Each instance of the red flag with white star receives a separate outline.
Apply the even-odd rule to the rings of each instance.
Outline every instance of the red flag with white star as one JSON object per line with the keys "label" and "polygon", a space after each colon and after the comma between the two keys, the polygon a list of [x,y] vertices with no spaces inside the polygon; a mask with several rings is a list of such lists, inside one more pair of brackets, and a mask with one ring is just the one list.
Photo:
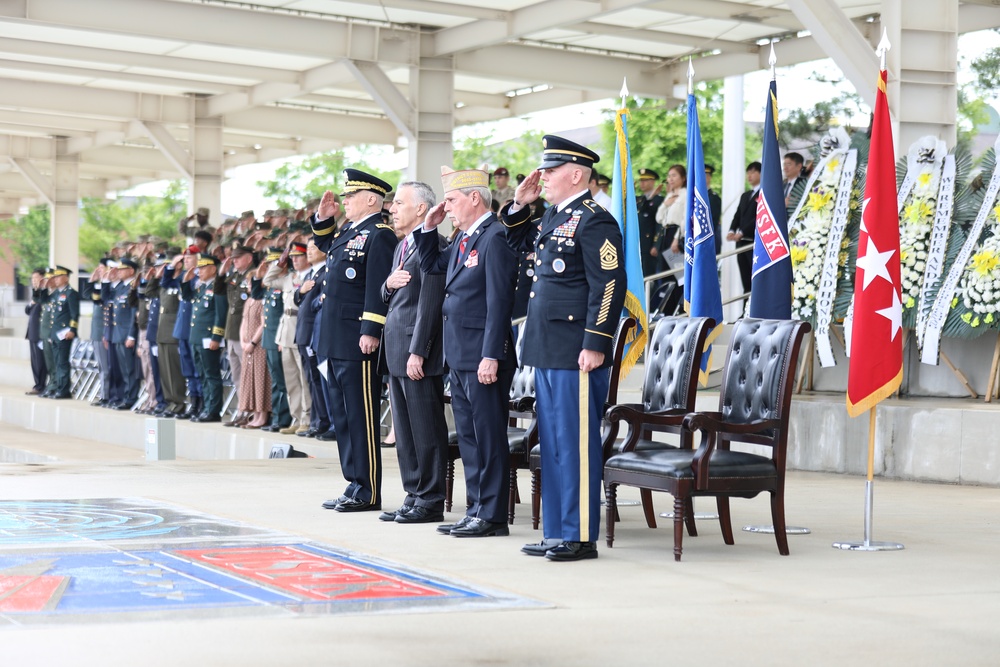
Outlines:
{"label": "red flag with white star", "polygon": [[891,125],[886,96],[886,70],[881,70],[879,77],[865,190],[855,280],[854,308],[847,396],[847,410],[853,418],[873,408],[900,386],[902,378],[902,323],[900,265],[900,244],[894,152]]}

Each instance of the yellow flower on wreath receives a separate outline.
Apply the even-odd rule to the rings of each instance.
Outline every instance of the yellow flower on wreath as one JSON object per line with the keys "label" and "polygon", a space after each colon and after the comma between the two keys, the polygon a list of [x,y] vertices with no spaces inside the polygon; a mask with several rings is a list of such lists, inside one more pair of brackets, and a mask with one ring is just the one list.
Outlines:
{"label": "yellow flower on wreath", "polygon": [[980,276],[984,276],[990,274],[1000,263],[1000,259],[994,250],[986,249],[974,255],[971,262],[973,270]]}
{"label": "yellow flower on wreath", "polygon": [[814,191],[809,193],[806,205],[809,210],[813,212],[819,212],[827,208],[833,200],[833,191],[819,192]]}
{"label": "yellow flower on wreath", "polygon": [[809,254],[807,249],[805,247],[793,246],[791,250],[791,259],[793,267],[798,265],[807,259]]}
{"label": "yellow flower on wreath", "polygon": [[930,183],[932,176],[931,172],[928,171],[920,173],[917,179],[918,184],[922,187],[927,187]]}
{"label": "yellow flower on wreath", "polygon": [[903,211],[903,217],[906,222],[911,223],[917,223],[926,218],[932,217],[934,213],[933,207],[925,200],[918,200],[906,205]]}

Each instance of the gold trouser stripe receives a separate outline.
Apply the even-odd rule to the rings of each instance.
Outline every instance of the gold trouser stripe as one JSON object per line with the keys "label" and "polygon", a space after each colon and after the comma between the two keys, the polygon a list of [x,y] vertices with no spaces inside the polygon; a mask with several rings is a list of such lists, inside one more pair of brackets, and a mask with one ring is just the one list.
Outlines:
{"label": "gold trouser stripe", "polygon": [[580,541],[585,542],[592,541],[589,532],[589,498],[590,494],[589,479],[589,374],[581,370],[579,374],[579,458],[580,462],[579,501]]}
{"label": "gold trouser stripe", "polygon": [[369,469],[369,481],[372,492],[371,502],[375,502],[378,491],[376,487],[376,453],[375,448],[379,445],[375,444],[374,431],[375,425],[374,412],[371,396],[372,381],[371,360],[364,360],[362,364],[362,373],[364,398],[366,441]]}

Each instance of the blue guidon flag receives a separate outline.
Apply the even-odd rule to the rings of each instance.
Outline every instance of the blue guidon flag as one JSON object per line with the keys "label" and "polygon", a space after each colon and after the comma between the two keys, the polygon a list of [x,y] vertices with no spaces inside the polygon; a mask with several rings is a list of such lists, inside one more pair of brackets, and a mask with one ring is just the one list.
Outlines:
{"label": "blue guidon flag", "polygon": [[792,285],[792,270],[788,240],[787,217],[782,182],[781,157],[778,144],[776,82],[772,79],[769,89],[764,128],[761,183],[756,216],[752,282],[749,312],[750,317],[768,319],[791,319]]}
{"label": "blue guidon flag", "polygon": [[[723,321],[721,289],[715,252],[714,229],[707,193],[702,140],[695,96],[689,92],[688,99],[687,151],[687,169],[689,177],[686,208],[685,239],[684,292],[685,308],[691,317],[711,317],[717,324]],[[706,340],[706,349],[702,357],[699,379],[702,385],[706,385],[711,364],[712,342],[722,330],[717,326],[709,334]]]}

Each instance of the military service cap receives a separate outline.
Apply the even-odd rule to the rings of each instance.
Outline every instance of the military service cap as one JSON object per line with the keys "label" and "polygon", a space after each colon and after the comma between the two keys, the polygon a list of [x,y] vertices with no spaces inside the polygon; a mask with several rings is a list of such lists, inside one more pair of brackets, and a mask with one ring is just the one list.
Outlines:
{"label": "military service cap", "polygon": [[205,207],[201,207],[197,209],[197,215],[200,216],[204,217],[208,217],[210,213],[209,209]]}
{"label": "military service cap", "polygon": [[289,211],[284,208],[274,209],[274,217],[283,217],[287,218],[289,215]]}
{"label": "military service cap", "polygon": [[291,244],[289,252],[289,256],[297,256],[306,254],[307,246],[306,244],[296,242]]}
{"label": "military service cap", "polygon": [[498,167],[493,173],[494,176],[509,176],[509,171],[504,167]]}
{"label": "military service cap", "polygon": [[215,255],[207,253],[201,253],[196,266],[199,268],[207,266],[217,266],[221,263]]}
{"label": "military service cap", "polygon": [[554,135],[544,135],[543,140],[543,161],[538,169],[551,169],[565,163],[571,163],[590,168],[600,160],[599,154],[581,145],[564,138]]}
{"label": "military service cap", "polygon": [[655,170],[649,169],[639,169],[639,180],[652,180],[657,181],[660,179],[660,175]]}
{"label": "military service cap", "polygon": [[264,261],[267,262],[277,261],[281,256],[284,250],[280,247],[269,247],[267,253],[264,258]]}
{"label": "military service cap", "polygon": [[134,270],[138,270],[139,266],[137,262],[131,258],[127,257],[124,257],[119,260],[118,264],[118,268],[131,268]]}
{"label": "military service cap", "polygon": [[232,250],[232,257],[236,258],[248,255],[252,255],[254,253],[254,249],[236,242],[235,241]]}
{"label": "military service cap", "polygon": [[240,219],[245,219],[252,218],[256,217],[253,210],[248,210],[246,211],[245,211],[241,214]]}
{"label": "military service cap", "polygon": [[69,276],[73,271],[61,266],[56,266],[51,268],[50,273],[51,273],[50,277],[65,276]]}
{"label": "military service cap", "polygon": [[356,169],[344,169],[347,181],[341,196],[345,196],[352,193],[364,191],[369,191],[384,197],[392,190],[391,185],[375,176]]}

